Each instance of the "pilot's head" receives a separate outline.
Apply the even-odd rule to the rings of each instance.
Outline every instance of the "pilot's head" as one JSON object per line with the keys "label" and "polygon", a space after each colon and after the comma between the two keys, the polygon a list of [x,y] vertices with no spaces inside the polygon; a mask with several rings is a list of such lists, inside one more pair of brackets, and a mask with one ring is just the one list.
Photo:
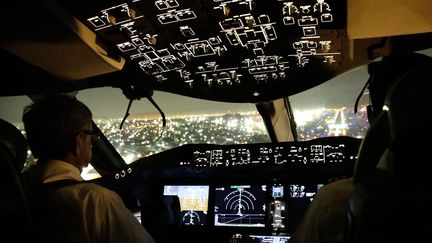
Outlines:
{"label": "pilot's head", "polygon": [[23,116],[23,121],[29,146],[35,158],[42,163],[51,160],[62,160],[70,163],[81,169],[87,165],[91,158],[92,122],[92,114],[88,107],[81,102],[72,97],[65,95],[57,95],[40,99],[25,108]]}
{"label": "pilot's head", "polygon": [[368,115],[369,123],[372,124],[376,117],[381,113],[387,92],[396,81],[405,74],[419,66],[432,62],[432,58],[428,56],[418,53],[396,53],[385,57],[379,61],[373,62],[368,65],[368,72],[370,76],[368,82],[368,86],[371,105],[368,106]]}

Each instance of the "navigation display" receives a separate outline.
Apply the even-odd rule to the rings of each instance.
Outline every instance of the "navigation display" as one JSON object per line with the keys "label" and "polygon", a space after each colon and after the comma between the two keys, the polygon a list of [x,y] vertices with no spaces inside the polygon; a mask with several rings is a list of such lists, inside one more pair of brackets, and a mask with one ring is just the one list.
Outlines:
{"label": "navigation display", "polygon": [[209,185],[165,185],[164,188],[164,199],[167,206],[169,207],[174,204],[174,200],[173,196],[177,196],[179,201],[180,207],[180,221],[182,225],[206,225],[207,223],[208,208],[209,194]]}
{"label": "navigation display", "polygon": [[265,185],[233,185],[229,186],[220,186],[215,188],[214,226],[247,227],[265,227],[265,208],[267,189]]}

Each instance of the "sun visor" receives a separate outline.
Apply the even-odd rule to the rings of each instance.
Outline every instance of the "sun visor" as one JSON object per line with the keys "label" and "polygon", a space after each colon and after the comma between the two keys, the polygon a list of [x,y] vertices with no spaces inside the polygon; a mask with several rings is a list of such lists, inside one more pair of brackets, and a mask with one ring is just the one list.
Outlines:
{"label": "sun visor", "polygon": [[348,0],[347,6],[348,8],[348,37],[351,39],[371,38],[412,34],[432,32],[432,19],[430,15],[432,8],[432,1],[428,0],[412,0],[408,1],[404,0],[394,0],[390,1],[386,0]]}

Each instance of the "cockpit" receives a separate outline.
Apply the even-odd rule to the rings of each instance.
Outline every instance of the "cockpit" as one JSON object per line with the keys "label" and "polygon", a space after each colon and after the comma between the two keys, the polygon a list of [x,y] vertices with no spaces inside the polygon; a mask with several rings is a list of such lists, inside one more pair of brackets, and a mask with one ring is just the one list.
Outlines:
{"label": "cockpit", "polygon": [[[424,51],[431,56],[432,22],[429,11],[432,3],[422,0],[385,2],[381,1],[328,0],[145,0],[110,1],[20,0],[3,3],[0,18],[5,25],[0,34],[0,64],[5,76],[14,78],[0,89],[1,116],[8,117],[10,105],[16,101],[13,97],[25,97],[25,103],[44,95],[69,92],[91,107],[95,115],[93,126],[102,138],[93,148],[94,157],[86,175],[89,180],[107,187],[119,193],[126,205],[157,242],[237,242],[244,238],[262,242],[288,242],[318,190],[329,182],[352,176],[360,145],[368,127],[366,111],[367,97],[355,102],[368,77],[367,64],[390,53]],[[213,103],[225,108],[224,112],[213,113]],[[343,105],[334,106],[340,99],[345,99]],[[116,112],[113,117],[104,111]],[[186,107],[189,113],[181,112]]]}

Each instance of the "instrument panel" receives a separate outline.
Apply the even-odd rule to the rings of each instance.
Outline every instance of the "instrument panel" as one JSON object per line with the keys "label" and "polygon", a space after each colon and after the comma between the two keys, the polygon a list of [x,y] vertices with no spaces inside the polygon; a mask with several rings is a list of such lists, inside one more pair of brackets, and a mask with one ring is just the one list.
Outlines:
{"label": "instrument panel", "polygon": [[344,52],[342,43],[345,39],[346,19],[346,1],[326,0],[157,0],[149,1],[135,0],[120,3],[116,1],[92,1],[92,3],[80,4],[63,1],[58,1],[85,25],[96,34],[98,43],[113,57],[123,57],[127,62],[126,68],[136,76],[131,85],[138,90],[162,90],[204,99],[238,102],[255,102],[283,97],[300,92],[328,80],[337,74],[343,58]]}
{"label": "instrument panel", "polygon": [[250,183],[241,183],[241,184],[223,182],[212,185],[204,184],[164,184],[162,198],[153,195],[150,200],[159,202],[161,204],[149,203],[149,195],[144,198],[139,214],[140,221],[158,242],[169,242],[180,239],[190,242],[200,242],[207,237],[209,242],[232,242],[233,238],[240,237],[254,238],[261,242],[273,242],[274,238],[287,242],[320,188],[324,186],[326,182],[290,183],[283,183],[275,182],[270,184]]}
{"label": "instrument panel", "polygon": [[307,141],[253,144],[214,145],[210,144],[189,144],[147,157],[131,164],[128,175],[131,191],[135,198],[140,198],[140,216],[142,224],[157,238],[158,242],[171,242],[177,239],[200,242],[204,239],[210,242],[226,242],[243,237],[248,237],[263,242],[272,242],[276,239],[286,243],[319,189],[330,181],[351,176],[353,172],[361,139],[349,137],[327,137]]}

